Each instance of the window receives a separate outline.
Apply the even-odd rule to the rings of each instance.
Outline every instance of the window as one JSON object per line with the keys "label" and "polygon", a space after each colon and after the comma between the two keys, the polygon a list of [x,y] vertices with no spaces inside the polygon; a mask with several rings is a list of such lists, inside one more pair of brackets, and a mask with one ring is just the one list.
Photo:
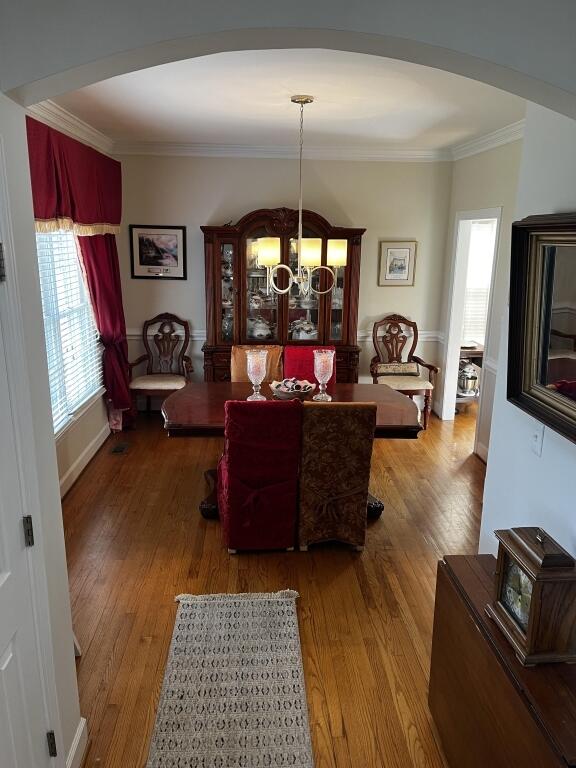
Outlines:
{"label": "window", "polygon": [[471,221],[468,264],[464,306],[464,315],[462,335],[462,342],[466,344],[473,342],[484,345],[488,313],[497,220],[495,219]]}
{"label": "window", "polygon": [[72,232],[62,232],[36,234],[51,400],[54,429],[56,434],[72,419],[76,411],[102,388],[102,351],[78,257],[76,239]]}

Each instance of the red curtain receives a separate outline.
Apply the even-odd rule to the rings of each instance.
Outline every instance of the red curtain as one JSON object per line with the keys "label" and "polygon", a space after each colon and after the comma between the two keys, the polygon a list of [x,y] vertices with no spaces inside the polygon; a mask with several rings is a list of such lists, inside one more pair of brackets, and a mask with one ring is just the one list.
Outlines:
{"label": "red curtain", "polygon": [[110,409],[118,411],[131,408],[127,356],[127,343],[115,233],[119,228],[121,216],[121,167],[120,163],[73,139],[27,116],[26,122],[35,220],[40,230],[50,231],[59,227],[70,229],[78,234],[83,264],[97,326],[104,346],[103,371],[107,398]]}
{"label": "red curtain", "polygon": [[78,238],[81,249],[84,269],[96,322],[104,348],[103,361],[104,385],[113,408],[123,410],[131,408],[131,399],[128,376],[128,354],[124,316],[121,298],[121,290],[116,241],[114,235],[98,235],[87,237],[83,236]]}

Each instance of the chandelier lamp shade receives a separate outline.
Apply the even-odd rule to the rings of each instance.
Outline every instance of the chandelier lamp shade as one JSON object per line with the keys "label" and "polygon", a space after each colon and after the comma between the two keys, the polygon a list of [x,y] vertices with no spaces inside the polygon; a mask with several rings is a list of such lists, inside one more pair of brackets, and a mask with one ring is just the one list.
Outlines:
{"label": "chandelier lamp shade", "polygon": [[[312,293],[317,295],[330,293],[336,285],[336,269],[347,266],[347,240],[327,240],[326,265],[322,265],[322,238],[303,237],[302,230],[302,168],[303,146],[303,122],[304,106],[313,102],[315,98],[309,95],[296,95],[291,97],[291,102],[300,105],[299,170],[298,235],[297,244],[297,267],[295,272],[290,266],[281,263],[280,237],[261,237],[256,242],[258,266],[267,268],[267,283],[268,293],[287,294],[295,284],[301,296],[306,296]],[[324,291],[313,287],[312,280],[314,273],[320,274],[322,270],[328,273],[330,284]],[[278,274],[282,269],[287,275],[287,287],[279,287],[277,280]]]}

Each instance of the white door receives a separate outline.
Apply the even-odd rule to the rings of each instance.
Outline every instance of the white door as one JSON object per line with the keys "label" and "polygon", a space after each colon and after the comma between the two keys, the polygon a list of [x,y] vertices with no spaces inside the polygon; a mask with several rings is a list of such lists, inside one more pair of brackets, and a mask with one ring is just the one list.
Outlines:
{"label": "white door", "polygon": [[[29,552],[26,547],[22,519],[25,512],[22,505],[21,482],[18,463],[15,454],[15,440],[11,400],[7,372],[7,364],[0,312],[0,764],[1,768],[43,768],[54,763],[49,756],[40,655],[37,643],[33,607]],[[7,284],[0,282],[0,304],[6,301]]]}

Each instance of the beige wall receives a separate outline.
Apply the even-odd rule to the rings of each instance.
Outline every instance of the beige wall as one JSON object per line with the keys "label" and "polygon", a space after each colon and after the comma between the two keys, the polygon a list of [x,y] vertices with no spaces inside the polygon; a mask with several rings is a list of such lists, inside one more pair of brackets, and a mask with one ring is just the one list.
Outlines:
{"label": "beige wall", "polygon": [[[442,328],[447,331],[448,325],[454,250],[454,225],[457,212],[502,207],[498,245],[494,267],[495,276],[491,301],[491,312],[488,322],[485,355],[482,376],[482,401],[478,421],[478,446],[480,455],[486,460],[489,444],[491,416],[498,356],[501,319],[507,308],[508,298],[510,258],[510,232],[515,210],[522,142],[516,141],[479,154],[459,160],[454,163],[450,210],[448,216],[447,258],[445,276]],[[437,404],[443,392],[443,383],[441,378],[436,397]],[[445,348],[438,351],[444,363]]]}
{"label": "beige wall", "polygon": [[[205,332],[204,264],[202,224],[221,224],[237,220],[249,211],[260,207],[297,206],[297,161],[289,160],[122,156],[124,200],[122,233],[118,239],[125,310],[128,330],[137,332],[145,319],[161,311],[171,311],[190,320],[193,333],[201,337]],[[422,331],[435,332],[439,331],[444,257],[452,172],[451,163],[410,163],[327,161],[304,161],[304,206],[320,213],[336,225],[366,228],[362,249],[359,330],[365,337],[371,330],[373,322],[389,312],[400,312],[416,320]],[[128,224],[186,225],[188,241],[188,281],[131,280],[128,233]],[[418,243],[415,286],[399,288],[378,287],[378,239],[416,239]],[[201,339],[197,339],[192,350],[197,377],[202,377]],[[361,373],[367,377],[371,346],[370,341],[362,343]],[[436,342],[422,344],[421,352],[436,360]],[[137,342],[131,339],[131,355],[137,352]]]}

